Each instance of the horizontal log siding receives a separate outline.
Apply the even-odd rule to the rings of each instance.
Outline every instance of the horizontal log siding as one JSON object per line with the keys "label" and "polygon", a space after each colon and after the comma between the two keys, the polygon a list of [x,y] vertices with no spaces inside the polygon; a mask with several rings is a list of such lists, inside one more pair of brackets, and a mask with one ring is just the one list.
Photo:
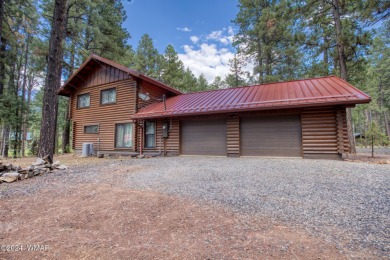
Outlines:
{"label": "horizontal log siding", "polygon": [[340,140],[338,134],[338,127],[336,111],[334,108],[324,108],[320,109],[309,109],[302,111],[301,116],[302,132],[302,136],[303,158],[331,158],[339,156],[339,144]]}
{"label": "horizontal log siding", "polygon": [[[178,119],[177,118],[170,120],[170,126],[169,137],[166,141],[165,147],[166,149],[166,153],[169,155],[179,155],[180,145],[180,124]],[[162,130],[162,125],[161,128]]]}
{"label": "horizontal log siding", "polygon": [[[135,101],[135,82],[131,79],[126,80],[113,82],[107,84],[84,88],[77,91],[72,95],[72,119],[74,123],[74,150],[82,149],[82,143],[89,142],[93,142],[96,149],[107,151],[114,150],[115,123],[121,123],[130,122],[131,115],[135,113],[135,106],[133,105]],[[108,105],[100,105],[100,91],[104,89],[112,88],[116,87],[116,103]],[[90,107],[88,108],[77,109],[77,96],[84,93],[90,93]],[[99,125],[99,134],[84,134],[84,125],[95,125],[95,124]],[[98,137],[100,140],[100,144],[98,148]],[[135,132],[135,129],[133,129],[133,136]]]}
{"label": "horizontal log siding", "polygon": [[[156,145],[154,148],[143,148],[144,153],[157,153],[161,151],[163,153],[165,152],[166,155],[179,155],[179,135],[180,131],[179,126],[180,128],[179,119],[175,118],[171,120],[167,119],[163,119],[149,120],[156,122],[156,135],[155,139]],[[141,151],[140,150],[141,145],[144,145],[144,138],[142,128],[138,126],[138,134],[137,151]],[[170,129],[168,138],[162,138],[162,128],[164,122],[168,122]],[[143,127],[145,121],[142,121],[141,124]],[[141,137],[142,135],[142,141]]]}
{"label": "horizontal log siding", "polygon": [[227,156],[230,157],[236,157],[240,156],[240,121],[238,116],[229,116],[227,119]]}
{"label": "horizontal log siding", "polygon": [[343,153],[349,153],[349,148],[350,150],[349,143],[349,139],[348,134],[347,125],[346,108],[341,108],[337,111],[338,115],[338,127],[342,129],[339,130],[342,130],[340,134],[342,134],[342,143],[340,142],[339,146],[340,146],[344,149],[340,152]]}
{"label": "horizontal log siding", "polygon": [[149,105],[153,103],[160,102],[162,102],[163,95],[165,94],[167,98],[172,96],[172,94],[166,90],[156,86],[147,82],[142,81],[138,90],[139,93],[143,93],[144,94],[148,93],[148,94],[150,98],[151,99],[146,101],[139,98],[138,97],[137,104],[138,109],[140,109]]}

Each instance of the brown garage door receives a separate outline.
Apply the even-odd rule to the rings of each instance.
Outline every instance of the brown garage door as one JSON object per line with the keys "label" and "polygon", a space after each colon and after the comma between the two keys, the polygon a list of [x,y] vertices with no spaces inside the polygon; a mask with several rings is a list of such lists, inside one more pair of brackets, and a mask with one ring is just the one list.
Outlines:
{"label": "brown garage door", "polygon": [[301,132],[300,115],[276,115],[278,116],[245,117],[241,118],[240,131],[241,136],[240,137],[241,155],[246,156],[273,156],[296,157],[302,156],[301,151]]}
{"label": "brown garage door", "polygon": [[202,120],[190,121],[192,120],[181,121],[181,154],[186,155],[226,155],[226,119],[208,119],[206,120]]}

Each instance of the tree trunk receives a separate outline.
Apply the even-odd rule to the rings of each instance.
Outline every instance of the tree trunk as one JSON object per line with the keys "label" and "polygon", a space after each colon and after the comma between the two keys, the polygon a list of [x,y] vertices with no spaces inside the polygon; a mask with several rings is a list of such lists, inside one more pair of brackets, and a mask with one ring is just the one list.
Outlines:
{"label": "tree trunk", "polygon": [[[7,43],[5,38],[4,37],[0,37],[0,96],[2,95],[4,91],[5,73],[5,57],[6,47]],[[1,22],[0,24],[0,29],[1,27]]]}
{"label": "tree trunk", "polygon": [[329,52],[328,41],[324,36],[324,45],[325,45],[323,49],[323,57],[324,55],[323,59],[324,63],[325,76],[328,76],[329,74]]}
{"label": "tree trunk", "polygon": [[5,4],[5,0],[0,0],[0,95],[4,94],[3,93],[4,87],[4,83],[5,71],[4,73],[5,65],[4,67],[5,60],[3,56],[4,56],[5,50],[5,40],[3,36],[3,26],[4,14]]}
{"label": "tree trunk", "polygon": [[28,82],[27,93],[26,110],[25,130],[25,139],[27,139],[27,135],[29,128],[30,110],[32,94],[32,90],[34,85],[34,75],[32,74],[30,74]]}
{"label": "tree trunk", "polygon": [[3,158],[7,158],[8,157],[9,143],[9,127],[6,125],[3,130],[3,145],[1,153]]}
{"label": "tree trunk", "polygon": [[2,36],[3,30],[3,26],[2,26],[4,18],[5,2],[5,0],[0,0],[0,39],[1,39],[3,35]]}
{"label": "tree trunk", "polygon": [[61,81],[62,64],[63,56],[63,46],[62,46],[65,35],[66,15],[66,8],[67,0],[55,0],[51,33],[49,44],[49,49],[47,71],[44,92],[42,112],[42,119],[40,136],[38,157],[43,157],[47,155],[52,159],[54,154],[55,146],[57,120],[58,102],[58,97],[57,92],[60,87]]}
{"label": "tree trunk", "polygon": [[339,0],[332,0],[333,8],[333,18],[335,23],[336,35],[337,48],[339,65],[340,73],[340,77],[346,81],[348,80],[347,75],[346,57],[345,52],[345,48],[343,40],[343,30],[341,22],[340,13],[340,7]]}
{"label": "tree trunk", "polygon": [[389,122],[387,116],[387,112],[385,111],[383,111],[384,122],[385,126],[386,134],[389,140],[390,136],[390,129]]}
{"label": "tree trunk", "polygon": [[[70,151],[70,124],[71,126],[70,117],[70,98],[68,98],[67,103],[67,108],[65,116],[66,124],[65,122],[65,127],[63,132],[62,141],[62,149],[63,153],[69,153]],[[71,52],[69,72],[69,77],[74,73],[75,61],[75,45],[72,41]]]}
{"label": "tree trunk", "polygon": [[382,111],[383,115],[384,126],[385,132],[388,138],[390,137],[390,132],[388,120],[387,115],[387,111],[383,110],[384,102],[385,95],[383,89],[382,79],[383,78],[379,77],[379,100],[378,98],[380,108],[383,112]]}
{"label": "tree trunk", "polygon": [[257,61],[259,69],[259,84],[263,84],[264,82],[264,78],[263,63],[262,46],[261,40],[259,39],[258,38],[257,45]]}
{"label": "tree trunk", "polygon": [[27,83],[28,79],[27,74],[28,59],[29,53],[29,47],[30,35],[27,35],[26,43],[25,56],[24,66],[23,77],[22,92],[22,96],[21,117],[21,123],[20,121],[21,127],[21,139],[20,137],[21,145],[21,156],[24,157],[25,155],[25,150],[26,130],[27,127],[26,122],[26,112],[25,107],[26,97]]}
{"label": "tree trunk", "polygon": [[[338,61],[340,72],[340,76],[343,80],[347,81],[348,79],[346,61],[345,48],[343,40],[343,30],[340,15],[340,7],[339,0],[332,0],[333,10],[333,18],[335,23],[336,35],[337,48],[338,56]],[[350,153],[355,154],[356,152],[356,148],[355,139],[353,134],[352,121],[352,113],[351,108],[347,108],[346,110],[348,138],[349,140]]]}

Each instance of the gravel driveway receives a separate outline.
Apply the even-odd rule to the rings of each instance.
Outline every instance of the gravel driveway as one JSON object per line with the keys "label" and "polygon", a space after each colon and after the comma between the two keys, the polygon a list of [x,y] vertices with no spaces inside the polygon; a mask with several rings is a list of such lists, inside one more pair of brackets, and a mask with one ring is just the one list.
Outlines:
{"label": "gravel driveway", "polygon": [[215,202],[229,207],[238,212],[255,214],[261,217],[270,217],[276,222],[286,223],[293,227],[303,228],[311,233],[325,238],[338,244],[344,251],[365,250],[372,251],[375,255],[385,257],[390,256],[390,165],[383,165],[323,160],[241,158],[178,157],[156,158],[144,160],[125,160],[123,164],[136,164],[142,166],[142,170],[133,172],[127,176],[127,186],[136,189],[156,190],[168,194],[188,197],[200,200]]}

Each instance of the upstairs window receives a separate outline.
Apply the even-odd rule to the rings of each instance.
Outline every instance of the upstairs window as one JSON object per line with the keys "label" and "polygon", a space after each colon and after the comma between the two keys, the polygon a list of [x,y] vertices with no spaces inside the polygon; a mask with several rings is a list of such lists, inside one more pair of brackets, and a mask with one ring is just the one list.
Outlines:
{"label": "upstairs window", "polygon": [[97,134],[99,130],[99,126],[97,125],[87,125],[89,126],[84,126],[84,133],[88,133]]}
{"label": "upstairs window", "polygon": [[78,95],[77,98],[77,108],[86,108],[90,107],[90,94],[88,93],[86,94]]}
{"label": "upstairs window", "polygon": [[153,121],[146,121],[145,124],[145,148],[154,148],[155,146],[155,122]]}
{"label": "upstairs window", "polygon": [[112,88],[110,89],[106,89],[101,91],[101,105],[109,104],[113,104],[116,103],[116,88]]}

